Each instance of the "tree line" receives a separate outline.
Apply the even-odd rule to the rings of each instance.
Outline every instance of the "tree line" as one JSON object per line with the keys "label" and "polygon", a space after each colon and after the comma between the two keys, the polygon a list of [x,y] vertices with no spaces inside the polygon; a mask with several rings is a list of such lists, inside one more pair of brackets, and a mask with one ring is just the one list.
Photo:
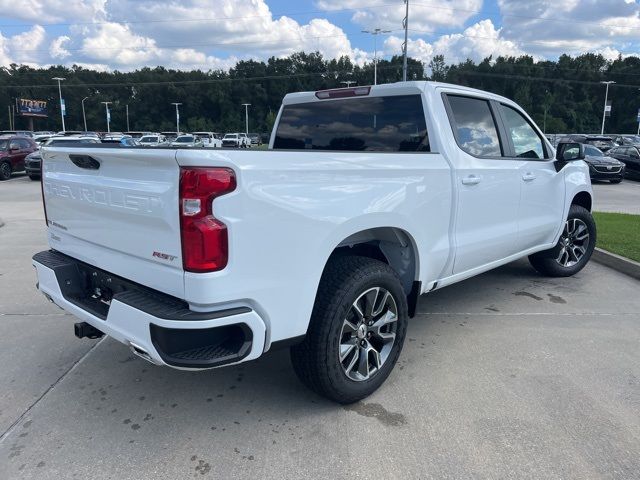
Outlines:
{"label": "tree line", "polygon": [[[49,118],[35,120],[35,130],[61,130],[57,84],[51,78],[63,76],[62,91],[66,106],[66,130],[83,130],[82,99],[86,97],[85,106],[88,130],[106,131],[105,101],[110,101],[111,131],[127,131],[126,112],[128,106],[130,130],[173,131],[176,127],[174,102],[180,102],[180,125],[182,131],[244,131],[245,122],[244,103],[249,103],[249,131],[269,132],[285,93],[343,87],[350,81],[355,85],[370,85],[373,80],[373,64],[356,65],[347,57],[326,60],[320,53],[300,52],[285,58],[272,57],[266,61],[242,60],[228,71],[216,70],[179,71],[162,67],[144,68],[129,72],[101,72],[79,66],[38,68],[14,64],[0,68],[0,129],[8,129],[11,106],[20,98],[48,101]],[[608,92],[613,111],[606,121],[605,131],[612,133],[634,133],[637,129],[637,113],[640,106],[640,58],[632,56],[608,61],[601,55],[589,53],[574,57],[563,55],[556,61],[535,61],[531,56],[487,58],[478,63],[470,60],[457,64],[448,64],[443,56],[435,56],[428,64],[409,58],[408,77],[411,81],[428,79],[473,87],[503,95],[519,103],[547,133],[600,132],[605,91],[601,81],[615,81]],[[402,57],[395,56],[378,62],[378,83],[398,82],[402,77]],[[15,128],[27,128],[28,120],[15,115]]]}

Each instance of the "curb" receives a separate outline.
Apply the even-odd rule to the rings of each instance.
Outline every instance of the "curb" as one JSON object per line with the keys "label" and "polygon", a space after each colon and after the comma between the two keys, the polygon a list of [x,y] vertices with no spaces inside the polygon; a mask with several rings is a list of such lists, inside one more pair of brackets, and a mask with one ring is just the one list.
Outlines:
{"label": "curb", "polygon": [[591,258],[595,261],[638,280],[640,280],[640,263],[607,251],[596,247]]}

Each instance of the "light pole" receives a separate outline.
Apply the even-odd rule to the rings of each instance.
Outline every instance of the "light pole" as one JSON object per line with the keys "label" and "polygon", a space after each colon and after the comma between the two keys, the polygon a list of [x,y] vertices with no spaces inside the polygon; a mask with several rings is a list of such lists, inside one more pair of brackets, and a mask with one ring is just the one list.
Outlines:
{"label": "light pole", "polygon": [[65,117],[65,107],[64,102],[62,98],[61,91],[61,81],[65,81],[65,78],[61,77],[55,77],[51,79],[58,81],[60,107],[61,111],[62,129],[63,133],[66,131],[65,126],[64,115]]}
{"label": "light pole", "polygon": [[[638,111],[638,119],[637,117],[638,122],[638,126],[637,135],[640,136],[640,108]],[[638,89],[639,90],[640,92],[640,89]]]}
{"label": "light pole", "polygon": [[405,17],[403,20],[404,35],[403,52],[403,82],[406,82],[407,78],[407,62],[408,40],[408,32],[409,10],[409,0],[404,0],[406,7]]}
{"label": "light pole", "polygon": [[374,85],[377,85],[377,36],[381,34],[390,33],[390,30],[383,30],[379,28],[376,28],[372,30],[362,30],[362,33],[367,33],[373,35],[374,39]]}
{"label": "light pole", "polygon": [[176,124],[177,128],[176,133],[178,135],[180,134],[179,123],[179,106],[183,104],[181,103],[173,102],[170,104],[175,105],[176,111]]}
{"label": "light pole", "polygon": [[356,82],[357,81],[350,80],[348,81],[342,81],[339,83],[344,84],[345,84],[347,88],[350,87],[351,84],[355,84]]}
{"label": "light pole", "polygon": [[131,131],[130,130],[129,121],[129,114],[128,105],[129,104],[125,105],[126,109],[126,118],[127,132]]}
{"label": "light pole", "polygon": [[252,105],[249,103],[244,103],[241,105],[245,106],[245,128],[246,130],[245,132],[248,136],[248,106]]}
{"label": "light pole", "polygon": [[110,133],[110,114],[108,105],[112,103],[113,102],[107,101],[100,102],[105,105],[105,109],[107,125],[107,132]]}
{"label": "light pole", "polygon": [[604,134],[605,118],[606,118],[607,108],[608,95],[609,85],[617,83],[614,81],[601,81],[600,83],[606,85],[605,98],[602,121],[601,134],[602,135]]}
{"label": "light pole", "polygon": [[90,97],[84,97],[81,102],[82,108],[83,117],[84,125],[84,131],[87,132],[87,124],[86,119],[85,108],[84,104],[85,100],[89,98]]}

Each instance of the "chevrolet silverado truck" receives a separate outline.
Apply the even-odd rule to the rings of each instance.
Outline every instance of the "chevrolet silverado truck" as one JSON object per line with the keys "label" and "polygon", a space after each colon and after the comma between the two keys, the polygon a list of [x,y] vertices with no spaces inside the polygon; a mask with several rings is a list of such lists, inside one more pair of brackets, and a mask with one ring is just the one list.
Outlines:
{"label": "chevrolet silverado truck", "polygon": [[80,320],[75,326],[77,337],[111,336],[151,363],[182,369],[205,369],[251,361],[276,348],[289,347],[294,371],[309,388],[337,402],[350,403],[368,396],[386,380],[401,353],[409,319],[415,315],[419,295],[431,292],[526,256],[542,275],[569,276],[581,271],[593,252],[597,231],[591,215],[592,189],[581,143],[561,143],[556,153],[529,116],[514,102],[494,94],[453,85],[427,82],[403,83],[289,94],[284,99],[266,152],[206,149],[71,147],[43,147],[43,198],[50,249],[33,256],[41,293]]}

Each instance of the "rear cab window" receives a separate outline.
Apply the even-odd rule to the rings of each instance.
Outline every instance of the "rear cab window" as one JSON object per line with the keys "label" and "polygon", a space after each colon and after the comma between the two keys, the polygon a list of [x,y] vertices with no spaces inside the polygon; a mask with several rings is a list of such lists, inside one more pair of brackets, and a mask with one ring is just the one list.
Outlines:
{"label": "rear cab window", "polygon": [[301,150],[305,149],[339,151],[398,152],[430,152],[430,147],[421,95],[386,96],[335,100],[324,100],[305,103],[284,105],[273,144],[273,149],[288,149]]}
{"label": "rear cab window", "polygon": [[494,158],[503,156],[503,148],[499,137],[495,119],[491,110],[488,100],[479,98],[447,94],[447,98],[450,109],[450,122],[459,147],[469,154],[478,157]]}

